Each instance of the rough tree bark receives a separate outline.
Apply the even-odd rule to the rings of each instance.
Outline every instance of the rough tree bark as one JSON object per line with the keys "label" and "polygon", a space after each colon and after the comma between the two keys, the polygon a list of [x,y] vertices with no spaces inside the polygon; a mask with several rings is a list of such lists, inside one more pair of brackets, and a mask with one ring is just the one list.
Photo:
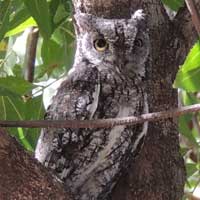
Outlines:
{"label": "rough tree bark", "polygon": [[70,200],[70,197],[63,188],[62,185],[54,180],[49,172],[38,162],[29,154],[26,152],[24,150],[14,138],[8,136],[3,129],[0,129],[0,200],[27,200],[31,199],[46,200]]}
{"label": "rough tree bark", "polygon": [[[80,10],[84,12],[108,18],[124,18],[129,17],[131,13],[140,8],[144,9],[147,17],[151,41],[150,64],[148,70],[148,100],[150,108],[150,112],[157,111],[166,110],[177,107],[177,92],[172,88],[172,84],[179,66],[183,61],[188,51],[197,38],[188,12],[185,7],[181,9],[174,20],[170,21],[161,2],[156,0],[73,0],[75,11]],[[142,149],[139,154],[126,173],[126,176],[122,177],[112,193],[112,199],[119,200],[133,200],[180,200],[183,194],[183,190],[185,178],[185,173],[184,164],[179,152],[179,144],[177,126],[177,119],[172,120],[165,120],[158,122],[150,123],[149,130]],[[45,169],[25,152],[10,138],[1,132],[0,137],[0,198],[7,197],[2,195],[10,194],[7,199],[23,199],[44,199],[44,193],[50,199],[69,199],[64,193],[63,189],[58,183],[54,183]],[[196,3],[200,4],[199,0]]]}

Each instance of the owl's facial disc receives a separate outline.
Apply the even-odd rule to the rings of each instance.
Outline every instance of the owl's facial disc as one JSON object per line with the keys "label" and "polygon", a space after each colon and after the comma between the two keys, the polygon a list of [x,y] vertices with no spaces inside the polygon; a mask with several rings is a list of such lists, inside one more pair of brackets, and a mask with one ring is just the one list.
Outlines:
{"label": "owl's facial disc", "polygon": [[101,17],[97,17],[89,14],[79,14],[75,15],[75,18],[80,30],[77,41],[77,57],[81,58],[77,62],[83,58],[100,69],[111,68],[119,68],[122,73],[131,74],[145,74],[141,70],[144,66],[148,56],[149,52],[149,41],[147,29],[146,24],[145,16],[141,10],[137,10],[129,19],[106,19]]}

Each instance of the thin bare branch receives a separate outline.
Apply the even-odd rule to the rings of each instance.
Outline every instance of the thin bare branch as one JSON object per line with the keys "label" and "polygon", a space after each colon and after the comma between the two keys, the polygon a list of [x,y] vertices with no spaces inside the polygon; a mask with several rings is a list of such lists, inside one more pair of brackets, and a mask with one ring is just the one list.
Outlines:
{"label": "thin bare branch", "polygon": [[194,104],[196,105],[187,106],[175,109],[168,111],[164,111],[145,114],[144,114],[140,116],[134,116],[119,118],[100,119],[94,120],[44,120],[22,121],[9,121],[1,120],[0,123],[0,127],[20,127],[39,128],[75,128],[73,129],[82,128],[107,128],[115,126],[124,125],[132,125],[139,124],[143,123],[147,121],[156,121],[165,119],[170,118],[178,117],[180,116],[188,113],[200,111],[200,104]]}
{"label": "thin bare branch", "polygon": [[192,17],[192,21],[199,36],[200,38],[200,16],[195,4],[194,0],[185,0],[185,2],[190,13]]}
{"label": "thin bare branch", "polygon": [[39,36],[39,32],[38,28],[32,27],[27,39],[26,52],[24,65],[25,69],[25,79],[29,81],[29,82],[33,82],[34,78],[35,61],[36,51],[38,38]]}

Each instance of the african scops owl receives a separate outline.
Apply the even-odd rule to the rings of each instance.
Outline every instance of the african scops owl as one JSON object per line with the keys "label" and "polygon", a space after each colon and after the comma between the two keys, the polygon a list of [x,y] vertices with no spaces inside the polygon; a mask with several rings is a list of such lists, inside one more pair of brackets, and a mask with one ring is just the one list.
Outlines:
{"label": "african scops owl", "polygon": [[[137,116],[148,112],[148,106],[146,96],[146,91],[144,82],[146,79],[146,69],[148,65],[148,58],[150,46],[145,16],[141,9],[133,13],[129,19],[106,19],[83,13],[78,13],[74,15],[76,27],[77,45],[74,64],[66,78],[62,83],[53,99],[52,103],[49,107],[46,114],[46,120],[78,119],[77,120],[101,119],[131,116]],[[38,142],[35,157],[47,167],[53,170],[58,177],[74,195],[76,200],[103,200],[108,199],[112,189],[116,184],[120,177],[134,159],[135,153],[141,144],[142,139],[147,131],[147,122],[142,125],[127,126],[123,125],[110,128],[82,129],[60,128],[53,128],[43,129]]]}

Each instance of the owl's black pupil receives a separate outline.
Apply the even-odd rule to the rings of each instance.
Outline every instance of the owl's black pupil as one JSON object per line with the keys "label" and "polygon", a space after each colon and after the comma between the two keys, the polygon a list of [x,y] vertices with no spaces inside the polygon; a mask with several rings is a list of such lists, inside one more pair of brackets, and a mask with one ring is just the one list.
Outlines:
{"label": "owl's black pupil", "polygon": [[96,45],[100,48],[102,48],[106,46],[106,41],[103,39],[99,39],[96,44],[98,44]]}
{"label": "owl's black pupil", "polygon": [[139,47],[142,47],[143,46],[143,42],[142,39],[136,39],[135,41],[135,45]]}

